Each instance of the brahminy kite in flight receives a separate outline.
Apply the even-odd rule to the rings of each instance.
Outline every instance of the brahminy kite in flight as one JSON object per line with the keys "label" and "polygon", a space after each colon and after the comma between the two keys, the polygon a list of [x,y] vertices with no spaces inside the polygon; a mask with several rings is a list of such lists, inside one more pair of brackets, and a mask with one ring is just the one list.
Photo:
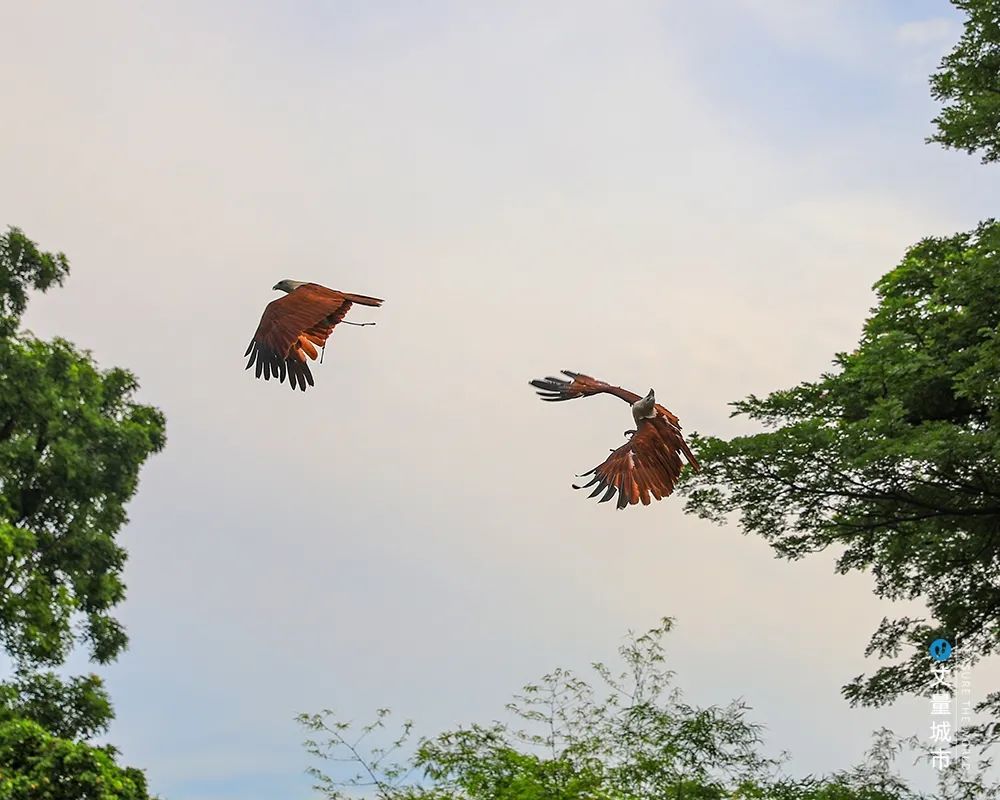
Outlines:
{"label": "brahminy kite in flight", "polygon": [[593,475],[593,479],[583,486],[572,485],[576,490],[597,484],[590,497],[606,492],[599,502],[607,502],[618,492],[617,508],[622,509],[631,504],[649,505],[651,497],[659,500],[671,494],[678,481],[684,464],[681,454],[694,471],[700,471],[700,466],[681,435],[678,418],[664,407],[656,403],[653,388],[645,397],[585,375],[562,370],[572,381],[554,377],[529,381],[544,401],[561,401],[603,393],[613,395],[630,404],[636,429],[624,432],[629,441],[612,451],[608,459],[582,476]]}
{"label": "brahminy kite in flight", "polygon": [[283,383],[287,372],[290,388],[303,390],[315,384],[306,358],[316,359],[318,355],[317,346],[325,351],[326,343],[335,326],[342,322],[353,325],[374,325],[374,323],[354,323],[345,321],[344,317],[353,304],[378,307],[383,303],[382,299],[332,290],[319,284],[285,279],[274,285],[273,290],[285,291],[286,295],[269,303],[264,311],[257,329],[245,353],[249,358],[246,370],[256,363],[256,377],[268,380],[273,376]]}

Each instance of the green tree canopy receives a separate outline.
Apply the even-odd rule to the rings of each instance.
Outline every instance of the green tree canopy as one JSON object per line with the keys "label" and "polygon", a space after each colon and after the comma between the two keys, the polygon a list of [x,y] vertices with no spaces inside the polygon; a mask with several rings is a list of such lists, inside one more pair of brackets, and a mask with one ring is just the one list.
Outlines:
{"label": "green tree canopy", "polygon": [[964,31],[957,45],[942,61],[940,68],[931,78],[932,95],[946,104],[934,122],[938,131],[928,140],[970,153],[980,151],[983,164],[1000,160],[1000,3],[995,0],[952,0],[953,4],[967,14]]}
{"label": "green tree canopy", "polygon": [[139,769],[118,766],[115,762],[116,751],[110,747],[98,747],[55,736],[36,722],[22,719],[0,722],[0,800],[148,800],[145,776]]}
{"label": "green tree canopy", "polygon": [[31,289],[45,291],[55,285],[62,285],[69,271],[68,260],[63,253],[54,254],[43,252],[18,229],[11,227],[6,234],[0,236],[0,333],[7,336],[14,332],[26,308],[28,295]]}
{"label": "green tree canopy", "polygon": [[89,355],[62,339],[46,342],[16,331],[29,289],[44,289],[63,280],[68,270],[65,256],[42,253],[16,228],[0,238],[0,638],[9,653],[19,661],[60,664],[77,638],[88,642],[92,657],[102,662],[114,657],[126,644],[125,632],[109,612],[125,595],[120,575],[126,555],[114,537],[126,520],[124,505],[136,491],[140,465],[164,445],[164,420],[159,411],[131,399],[137,386],[134,376],[124,369],[100,370]]}
{"label": "green tree canopy", "polygon": [[111,704],[99,677],[94,674],[63,680],[51,672],[18,674],[13,680],[0,684],[0,721],[26,719],[38,723],[48,732],[65,739],[89,739],[106,731],[112,718]]}
{"label": "green tree canopy", "polygon": [[125,597],[121,574],[126,556],[115,537],[126,520],[124,506],[136,491],[139,471],[146,459],[164,446],[164,419],[157,409],[134,402],[136,379],[126,369],[100,370],[91,357],[60,338],[48,343],[19,330],[29,293],[61,284],[68,274],[67,257],[43,252],[20,231],[13,227],[0,237],[0,641],[15,666],[15,678],[0,684],[0,800],[78,800],[137,800],[147,797],[145,778],[140,771],[116,765],[114,748],[93,746],[87,740],[105,731],[113,711],[98,676],[62,680],[53,673],[36,671],[41,666],[62,664],[76,642],[86,643],[91,659],[107,663],[127,645],[124,630],[110,612]]}
{"label": "green tree canopy", "polygon": [[[990,220],[968,234],[925,239],[909,250],[900,264],[874,285],[878,300],[855,351],[836,355],[835,370],[792,388],[734,403],[736,413],[761,423],[768,431],[727,440],[694,436],[704,471],[683,483],[688,511],[717,521],[738,512],[745,531],[761,535],[783,556],[792,560],[834,546],[839,554],[838,570],[871,570],[878,594],[888,599],[925,599],[934,619],[884,619],[868,650],[897,660],[910,645],[909,657],[854,680],[844,690],[850,701],[879,705],[907,692],[925,693],[931,689],[926,646],[939,635],[959,644],[959,656],[971,662],[996,650],[1000,640],[1000,225]],[[983,707],[999,707],[996,694]]]}

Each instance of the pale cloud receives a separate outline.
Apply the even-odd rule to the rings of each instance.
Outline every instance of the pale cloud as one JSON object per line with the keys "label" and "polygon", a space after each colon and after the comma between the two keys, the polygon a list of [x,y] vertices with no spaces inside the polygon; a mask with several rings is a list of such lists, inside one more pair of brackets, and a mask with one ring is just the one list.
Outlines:
{"label": "pale cloud", "polygon": [[860,0],[820,0],[804,3],[793,0],[738,0],[739,7],[752,19],[762,26],[777,41],[786,48],[807,51],[845,62],[856,62],[864,41],[858,35],[867,13],[866,4]]}
{"label": "pale cloud", "polygon": [[896,39],[906,45],[915,47],[940,46],[947,43],[955,43],[961,34],[961,25],[956,19],[948,17],[937,17],[928,19],[907,21],[899,26],[896,31]]}
{"label": "pale cloud", "polygon": [[[877,85],[896,80],[912,83],[926,83],[927,74],[961,34],[961,15],[944,2],[933,17],[906,19],[904,15],[924,13],[927,9],[927,3],[898,6],[854,0],[817,0],[813,2],[797,2],[793,0],[738,0],[738,6],[748,20],[760,27],[770,39],[769,45],[808,59],[820,59],[865,76]],[[863,92],[872,88],[859,85],[852,91]]]}
{"label": "pale cloud", "polygon": [[926,85],[928,75],[937,69],[943,56],[952,49],[959,39],[962,32],[961,20],[954,17],[936,17],[927,19],[907,21],[899,26],[895,32],[895,40],[900,52],[901,73],[905,79],[914,84]]}

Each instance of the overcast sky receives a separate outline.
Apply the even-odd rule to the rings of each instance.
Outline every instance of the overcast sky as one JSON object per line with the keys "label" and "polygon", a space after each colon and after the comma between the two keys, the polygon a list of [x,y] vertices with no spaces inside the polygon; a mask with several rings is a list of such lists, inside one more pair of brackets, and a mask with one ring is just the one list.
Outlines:
{"label": "overcast sky", "polygon": [[[797,773],[843,768],[860,757],[875,726],[926,734],[927,701],[906,701],[889,710],[850,710],[838,690],[854,674],[877,667],[862,652],[881,616],[901,611],[872,597],[868,575],[835,576],[831,553],[794,564],[776,560],[763,541],[683,515],[678,498],[622,513],[586,500],[569,483],[620,443],[629,409],[611,397],[549,406],[538,401],[526,381],[565,367],[641,391],[652,386],[686,429],[726,436],[753,428],[729,417],[728,402],[818,376],[838,350],[851,350],[874,297],[869,287],[919,238],[967,229],[995,209],[995,174],[970,157],[924,144],[935,110],[925,78],[957,38],[961,21],[943,0],[724,0],[660,2],[184,2],[4,3],[0,57],[0,219],[71,259],[68,285],[33,300],[25,323],[41,336],[62,335],[140,376],[142,397],[168,416],[168,448],[147,464],[123,539],[130,552],[123,616],[132,647],[105,675],[118,713],[110,738],[165,797],[213,800],[311,796],[295,713],[331,707],[354,719],[386,704],[424,733],[498,714],[514,690],[552,668],[612,658],[626,628],[645,630],[666,614],[679,620],[667,643],[679,684],[700,704],[746,698],[773,751],[790,749]],[[377,327],[338,329],[307,394],[253,380],[240,358],[278,279],[288,277],[386,298],[383,308],[351,311]]]}

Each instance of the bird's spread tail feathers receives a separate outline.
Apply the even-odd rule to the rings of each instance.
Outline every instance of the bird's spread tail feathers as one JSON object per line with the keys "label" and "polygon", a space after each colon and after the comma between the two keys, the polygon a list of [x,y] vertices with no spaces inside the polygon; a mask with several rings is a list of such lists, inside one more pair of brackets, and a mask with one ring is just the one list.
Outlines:
{"label": "bird's spread tail feathers", "polygon": [[382,305],[384,301],[381,299],[358,294],[344,293],[345,298],[355,304],[367,306],[378,307]]}

